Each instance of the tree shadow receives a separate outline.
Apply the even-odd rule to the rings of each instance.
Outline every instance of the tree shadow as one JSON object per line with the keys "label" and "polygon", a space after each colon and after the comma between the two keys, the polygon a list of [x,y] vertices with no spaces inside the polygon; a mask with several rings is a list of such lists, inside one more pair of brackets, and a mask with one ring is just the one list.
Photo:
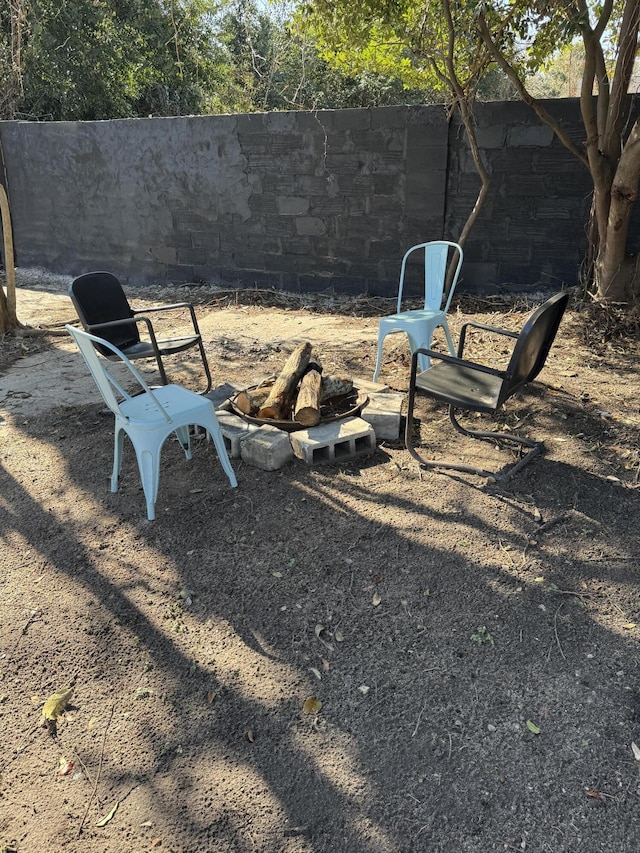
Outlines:
{"label": "tree shadow", "polygon": [[[630,850],[639,836],[637,773],[629,746],[639,716],[634,684],[638,668],[632,623],[637,599],[636,543],[628,518],[637,517],[638,494],[597,475],[547,457],[538,460],[507,488],[490,490],[430,472],[421,478],[403,450],[320,469],[295,465],[269,474],[235,462],[241,488],[230,491],[210,445],[196,445],[193,464],[186,463],[177,447],[164,449],[157,523],[148,524],[130,448],[119,494],[108,493],[112,424],[91,407],[55,413],[58,434],[51,434],[51,416],[31,419],[14,438],[28,441],[34,465],[17,471],[8,457],[1,472],[2,540],[12,558],[5,579],[6,601],[38,602],[44,617],[22,637],[15,612],[9,621],[14,652],[8,656],[5,677],[27,681],[19,700],[77,677],[76,712],[61,725],[55,750],[40,730],[4,772],[17,775],[26,792],[29,763],[71,748],[81,757],[93,781],[104,758],[99,790],[81,841],[123,850],[161,836],[169,850],[377,851],[506,849],[567,850],[587,836],[594,850]],[[88,781],[81,790],[62,789],[69,802],[60,838],[72,842],[90,791]],[[94,822],[119,800],[120,814],[99,831]],[[324,703],[319,715],[302,713],[303,700],[313,695]],[[32,723],[18,714],[13,726],[23,740]],[[102,741],[111,705],[115,716]],[[52,805],[62,809],[60,784]]]}

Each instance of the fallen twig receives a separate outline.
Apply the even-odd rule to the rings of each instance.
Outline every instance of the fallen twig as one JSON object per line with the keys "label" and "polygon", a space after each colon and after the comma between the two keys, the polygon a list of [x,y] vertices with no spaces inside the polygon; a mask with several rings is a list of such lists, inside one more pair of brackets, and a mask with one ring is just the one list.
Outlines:
{"label": "fallen twig", "polygon": [[115,709],[115,703],[112,705],[103,736],[98,769],[94,785],[87,804],[86,809],[79,827],[77,834],[78,838],[81,834],[92,802],[95,796],[99,782],[104,758],[106,739],[109,727],[113,717]]}

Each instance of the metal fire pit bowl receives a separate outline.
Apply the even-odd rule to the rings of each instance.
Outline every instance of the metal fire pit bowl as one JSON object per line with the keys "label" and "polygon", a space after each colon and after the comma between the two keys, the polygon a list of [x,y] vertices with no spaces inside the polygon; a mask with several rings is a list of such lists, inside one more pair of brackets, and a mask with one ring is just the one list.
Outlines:
{"label": "metal fire pit bowl", "polygon": [[[335,422],[346,418],[359,416],[362,409],[368,401],[368,395],[354,387],[351,392],[341,397],[333,398],[321,406],[319,425]],[[287,432],[292,432],[310,428],[293,420],[263,419],[245,414],[236,405],[235,398],[230,398],[229,403],[234,413],[249,423],[260,425],[270,425]],[[259,386],[255,385],[244,390],[254,390]]]}

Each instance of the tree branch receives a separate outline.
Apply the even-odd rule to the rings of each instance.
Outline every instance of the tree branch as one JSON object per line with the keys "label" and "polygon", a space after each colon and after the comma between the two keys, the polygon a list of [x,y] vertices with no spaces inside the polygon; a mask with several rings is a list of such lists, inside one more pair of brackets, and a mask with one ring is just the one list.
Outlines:
{"label": "tree branch", "polygon": [[541,120],[551,128],[564,146],[589,169],[589,162],[585,152],[575,144],[556,120],[526,88],[519,75],[493,40],[484,15],[481,13],[478,17],[478,31],[490,54],[512,83],[523,101],[534,110]]}

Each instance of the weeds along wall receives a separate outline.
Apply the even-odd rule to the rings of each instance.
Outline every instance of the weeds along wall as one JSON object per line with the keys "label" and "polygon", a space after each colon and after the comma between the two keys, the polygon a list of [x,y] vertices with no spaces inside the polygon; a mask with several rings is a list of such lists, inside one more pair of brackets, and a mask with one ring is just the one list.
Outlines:
{"label": "weeds along wall", "polygon": [[[202,281],[233,286],[271,288],[295,292],[329,291],[388,296],[395,294],[402,253],[414,243],[435,239],[456,239],[474,204],[479,186],[461,123],[455,117],[449,122],[443,106],[398,107],[347,110],[53,123],[0,122],[14,233],[16,264],[70,275],[107,268],[129,284]],[[585,244],[585,227],[591,202],[589,174],[524,104],[506,101],[478,106],[478,138],[491,175],[490,195],[466,245],[460,289],[481,294],[548,291],[575,284]],[[577,141],[584,137],[576,100],[544,102]]]}

